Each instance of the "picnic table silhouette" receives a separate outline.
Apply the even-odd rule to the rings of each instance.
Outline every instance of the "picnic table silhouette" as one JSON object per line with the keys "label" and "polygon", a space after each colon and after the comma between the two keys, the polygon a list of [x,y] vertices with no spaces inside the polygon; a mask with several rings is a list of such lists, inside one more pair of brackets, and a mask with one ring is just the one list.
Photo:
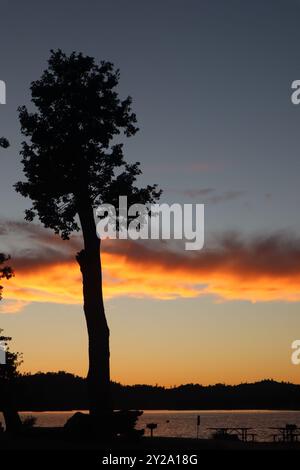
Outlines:
{"label": "picnic table silhouette", "polygon": [[213,430],[217,433],[222,437],[226,438],[229,436],[236,436],[242,440],[243,442],[247,442],[248,441],[248,437],[251,437],[252,441],[254,441],[256,434],[254,433],[248,433],[254,428],[248,427],[211,427],[207,429]]}
{"label": "picnic table silhouette", "polygon": [[268,429],[279,431],[275,434],[273,434],[273,441],[276,441],[278,437],[279,439],[280,437],[283,442],[291,442],[298,441],[298,437],[300,436],[300,427],[294,424],[287,424],[283,427],[271,427]]}

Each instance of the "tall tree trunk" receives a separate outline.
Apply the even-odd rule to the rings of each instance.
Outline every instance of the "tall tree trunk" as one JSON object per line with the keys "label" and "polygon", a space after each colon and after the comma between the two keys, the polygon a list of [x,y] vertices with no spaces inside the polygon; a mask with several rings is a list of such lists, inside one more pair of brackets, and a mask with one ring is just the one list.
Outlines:
{"label": "tall tree trunk", "polygon": [[84,249],[77,254],[77,258],[82,274],[84,305],[84,311],[87,325],[88,335],[89,359],[89,368],[87,377],[91,415],[100,417],[109,414],[112,410],[112,406],[110,388],[110,363],[109,340],[109,330],[106,319],[103,300],[102,285],[102,278],[100,252],[100,241],[97,236],[93,210],[91,206],[85,204],[83,210],[79,212],[79,216],[83,234],[84,244]]}

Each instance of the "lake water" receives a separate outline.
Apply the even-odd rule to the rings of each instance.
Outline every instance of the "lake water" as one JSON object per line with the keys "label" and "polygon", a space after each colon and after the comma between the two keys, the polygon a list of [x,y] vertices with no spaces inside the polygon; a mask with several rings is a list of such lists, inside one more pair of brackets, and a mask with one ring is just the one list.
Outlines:
{"label": "lake water", "polygon": [[[213,427],[245,427],[254,428],[250,432],[257,434],[256,440],[261,441],[265,441],[272,440],[272,434],[277,432],[268,429],[272,427],[283,427],[287,424],[295,424],[300,426],[300,411],[233,411],[175,411],[144,411],[144,413],[139,419],[137,428],[145,428],[146,424],[151,422],[159,424],[157,428],[154,432],[154,436],[181,437],[196,437],[197,427],[197,416],[200,415],[200,419],[199,438],[209,438],[212,431],[207,428]],[[19,414],[23,417],[34,415],[37,419],[36,425],[43,426],[63,426],[67,419],[75,412],[28,412]],[[147,429],[145,435],[148,435],[149,431]]]}

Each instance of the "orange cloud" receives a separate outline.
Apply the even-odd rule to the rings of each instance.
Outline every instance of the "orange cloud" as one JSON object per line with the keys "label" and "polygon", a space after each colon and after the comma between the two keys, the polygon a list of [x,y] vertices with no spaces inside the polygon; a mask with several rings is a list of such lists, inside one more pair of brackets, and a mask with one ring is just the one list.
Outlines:
{"label": "orange cloud", "polygon": [[[300,301],[300,241],[281,235],[253,239],[247,242],[235,235],[220,238],[214,247],[197,252],[188,252],[172,249],[165,243],[158,242],[104,241],[102,248],[102,257],[105,298],[109,299],[118,296],[164,299],[189,298],[211,295],[218,301],[238,300],[259,301],[284,301],[293,302]],[[75,237],[69,242],[62,241],[42,228],[28,224],[20,224],[16,226],[22,234],[22,247],[11,246],[7,248],[11,254],[16,276],[5,284],[5,299],[2,303],[2,310],[16,311],[30,302],[46,302],[72,304],[82,304],[81,279],[79,269],[74,257],[81,246],[80,238]],[[8,229],[15,234],[16,228],[15,224]]]}
{"label": "orange cloud", "polygon": [[20,300],[16,300],[15,298],[11,300],[4,299],[6,301],[2,301],[0,305],[0,314],[7,314],[16,313],[20,312],[27,306],[28,302]]}

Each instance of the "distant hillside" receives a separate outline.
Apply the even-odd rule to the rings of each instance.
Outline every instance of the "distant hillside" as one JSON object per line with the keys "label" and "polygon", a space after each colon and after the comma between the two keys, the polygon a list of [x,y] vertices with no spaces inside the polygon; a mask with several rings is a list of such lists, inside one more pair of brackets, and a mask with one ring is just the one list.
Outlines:
{"label": "distant hillside", "polygon": [[[219,384],[211,386],[203,386],[196,384],[188,384],[173,388],[144,385],[126,386],[116,383],[112,383],[114,405],[116,409],[244,409],[300,409],[300,385],[265,380],[256,383],[231,386]],[[40,373],[32,375],[23,375],[17,378],[16,388],[17,402],[20,410],[54,410],[87,409],[87,392],[85,379],[63,372],[56,373]]]}

